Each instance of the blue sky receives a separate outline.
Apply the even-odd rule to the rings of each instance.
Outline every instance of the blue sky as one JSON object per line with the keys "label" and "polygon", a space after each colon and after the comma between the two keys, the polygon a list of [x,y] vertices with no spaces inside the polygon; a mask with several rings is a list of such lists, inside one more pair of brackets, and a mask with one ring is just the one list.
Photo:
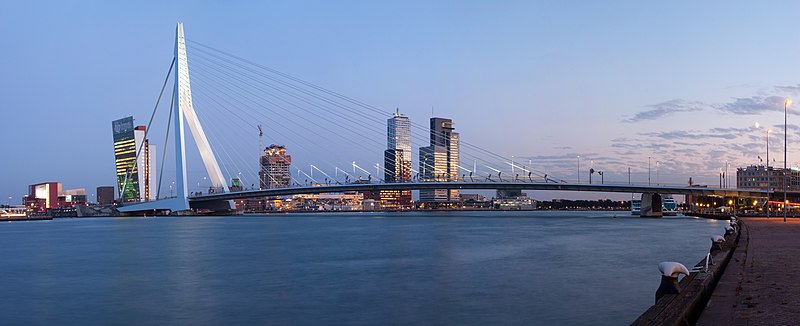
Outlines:
{"label": "blue sky", "polygon": [[[576,179],[576,156],[606,172],[606,180],[626,180],[629,166],[635,181],[647,181],[647,157],[659,162],[661,183],[685,183],[690,176],[697,182],[717,184],[717,172],[728,160],[734,167],[753,163],[765,155],[764,126],[774,129],[769,155],[783,165],[783,97],[800,97],[798,4],[794,2],[681,1],[671,3],[558,1],[350,2],[346,1],[220,2],[15,2],[0,2],[0,112],[2,116],[0,195],[17,203],[30,183],[60,180],[66,189],[84,187],[91,194],[97,185],[114,185],[110,120],[132,115],[145,125],[172,56],[175,23],[183,20],[189,38],[282,71],[386,110],[387,118],[396,107],[423,125],[431,112],[452,118],[464,140],[505,156],[531,160],[536,168],[566,179]],[[800,163],[797,109],[791,107],[788,164]],[[381,147],[335,159],[342,161],[379,162]],[[319,162],[318,153],[296,149],[292,153],[299,167]],[[267,142],[292,144],[294,140],[268,134]],[[201,168],[192,170],[190,178],[200,179]],[[163,125],[153,129],[161,139]],[[258,142],[256,136],[240,142]]]}

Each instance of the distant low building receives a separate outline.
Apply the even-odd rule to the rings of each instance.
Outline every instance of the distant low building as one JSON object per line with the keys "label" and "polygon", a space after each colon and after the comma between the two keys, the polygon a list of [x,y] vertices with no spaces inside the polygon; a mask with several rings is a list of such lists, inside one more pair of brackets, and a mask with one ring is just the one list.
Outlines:
{"label": "distant low building", "polygon": [[69,208],[78,205],[86,205],[87,199],[85,189],[81,188],[62,191],[62,187],[61,183],[55,182],[44,182],[46,183],[35,184],[29,186],[28,194],[23,199],[23,204],[32,211],[37,212],[42,212],[53,209]]}
{"label": "distant low building", "polygon": [[241,182],[240,178],[236,177],[238,178],[232,178],[231,180],[231,184],[229,188],[229,191],[232,192],[238,192],[243,191],[243,186]]}
{"label": "distant low building", "polygon": [[63,208],[72,207],[79,205],[87,205],[87,197],[86,192],[84,188],[78,188],[76,189],[64,190],[59,196],[59,208]]}
{"label": "distant low building", "polygon": [[738,168],[736,174],[737,188],[744,189],[765,190],[768,188],[773,191],[782,192],[784,187],[783,181],[784,179],[784,170],[786,173],[787,187],[789,192],[796,192],[800,191],[800,171],[796,168],[783,169],[770,166],[768,169],[765,165],[752,165],[742,168]]}
{"label": "distant low building", "polygon": [[536,201],[532,199],[522,196],[524,197],[510,198],[500,198],[494,200],[494,205],[495,209],[506,210],[531,210],[536,209]]}
{"label": "distant low building", "polygon": [[113,204],[115,196],[115,191],[114,186],[101,186],[96,188],[97,201],[99,205],[109,205]]}
{"label": "distant low building", "polygon": [[61,183],[55,182],[46,182],[37,184],[28,186],[28,194],[23,199],[23,204],[33,211],[43,212],[44,211],[51,208],[59,208],[59,204],[58,197],[61,192]]}
{"label": "distant low building", "polygon": [[487,199],[485,196],[478,194],[462,194],[464,193],[458,195],[461,203],[461,206],[465,208],[478,209],[488,209],[492,208],[492,201]]}

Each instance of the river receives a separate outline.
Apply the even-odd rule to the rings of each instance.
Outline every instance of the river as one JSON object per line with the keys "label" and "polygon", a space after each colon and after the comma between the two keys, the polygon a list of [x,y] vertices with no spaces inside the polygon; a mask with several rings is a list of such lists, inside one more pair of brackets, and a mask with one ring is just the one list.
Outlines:
{"label": "river", "polygon": [[531,212],[440,212],[291,214],[255,216],[57,219],[50,221],[0,223],[2,306],[0,316],[4,324],[175,324],[192,325],[215,324],[377,325],[384,324],[531,325],[535,324],[608,325],[628,324],[651,305],[661,277],[656,266],[661,261],[678,261],[689,267],[704,257],[710,245],[710,235],[723,233],[726,222],[683,217],[657,219],[632,217],[626,212],[581,212],[535,211]]}

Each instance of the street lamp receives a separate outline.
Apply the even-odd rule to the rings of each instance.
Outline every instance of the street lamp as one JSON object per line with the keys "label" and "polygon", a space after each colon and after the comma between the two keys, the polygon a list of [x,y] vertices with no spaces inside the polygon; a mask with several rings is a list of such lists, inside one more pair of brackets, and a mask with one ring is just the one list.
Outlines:
{"label": "street lamp", "polygon": [[659,175],[660,167],[660,161],[657,161],[656,164],[657,180],[657,185],[660,185],[660,173]]}
{"label": "street lamp", "polygon": [[791,103],[791,100],[787,98],[784,102],[784,137],[784,164],[783,175],[784,209],[784,222],[786,222],[787,216],[788,205],[787,194],[788,189],[787,188],[786,180],[787,160],[787,140],[788,130],[787,125],[788,111],[788,107]]}
{"label": "street lamp", "polygon": [[577,161],[578,165],[577,174],[577,182],[580,183],[580,155],[577,155]]}
{"label": "street lamp", "polygon": [[727,159],[725,162],[725,168],[724,187],[727,188],[728,188],[728,176],[729,178],[728,170],[729,162]]}
{"label": "street lamp", "polygon": [[769,135],[772,131],[771,129],[767,129],[765,133],[766,133],[766,166],[767,184],[766,189],[767,187],[767,192],[766,213],[766,217],[769,218],[769,205],[771,186],[771,173],[769,169]]}
{"label": "street lamp", "polygon": [[652,185],[651,184],[651,157],[648,157],[648,186]]}

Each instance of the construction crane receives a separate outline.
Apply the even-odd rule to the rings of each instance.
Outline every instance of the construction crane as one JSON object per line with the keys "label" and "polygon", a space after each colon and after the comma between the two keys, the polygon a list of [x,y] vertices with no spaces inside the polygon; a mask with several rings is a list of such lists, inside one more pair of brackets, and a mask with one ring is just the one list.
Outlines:
{"label": "construction crane", "polygon": [[262,127],[260,124],[256,127],[258,127],[259,133],[259,158],[261,155],[262,151],[264,151],[263,142],[263,132]]}

